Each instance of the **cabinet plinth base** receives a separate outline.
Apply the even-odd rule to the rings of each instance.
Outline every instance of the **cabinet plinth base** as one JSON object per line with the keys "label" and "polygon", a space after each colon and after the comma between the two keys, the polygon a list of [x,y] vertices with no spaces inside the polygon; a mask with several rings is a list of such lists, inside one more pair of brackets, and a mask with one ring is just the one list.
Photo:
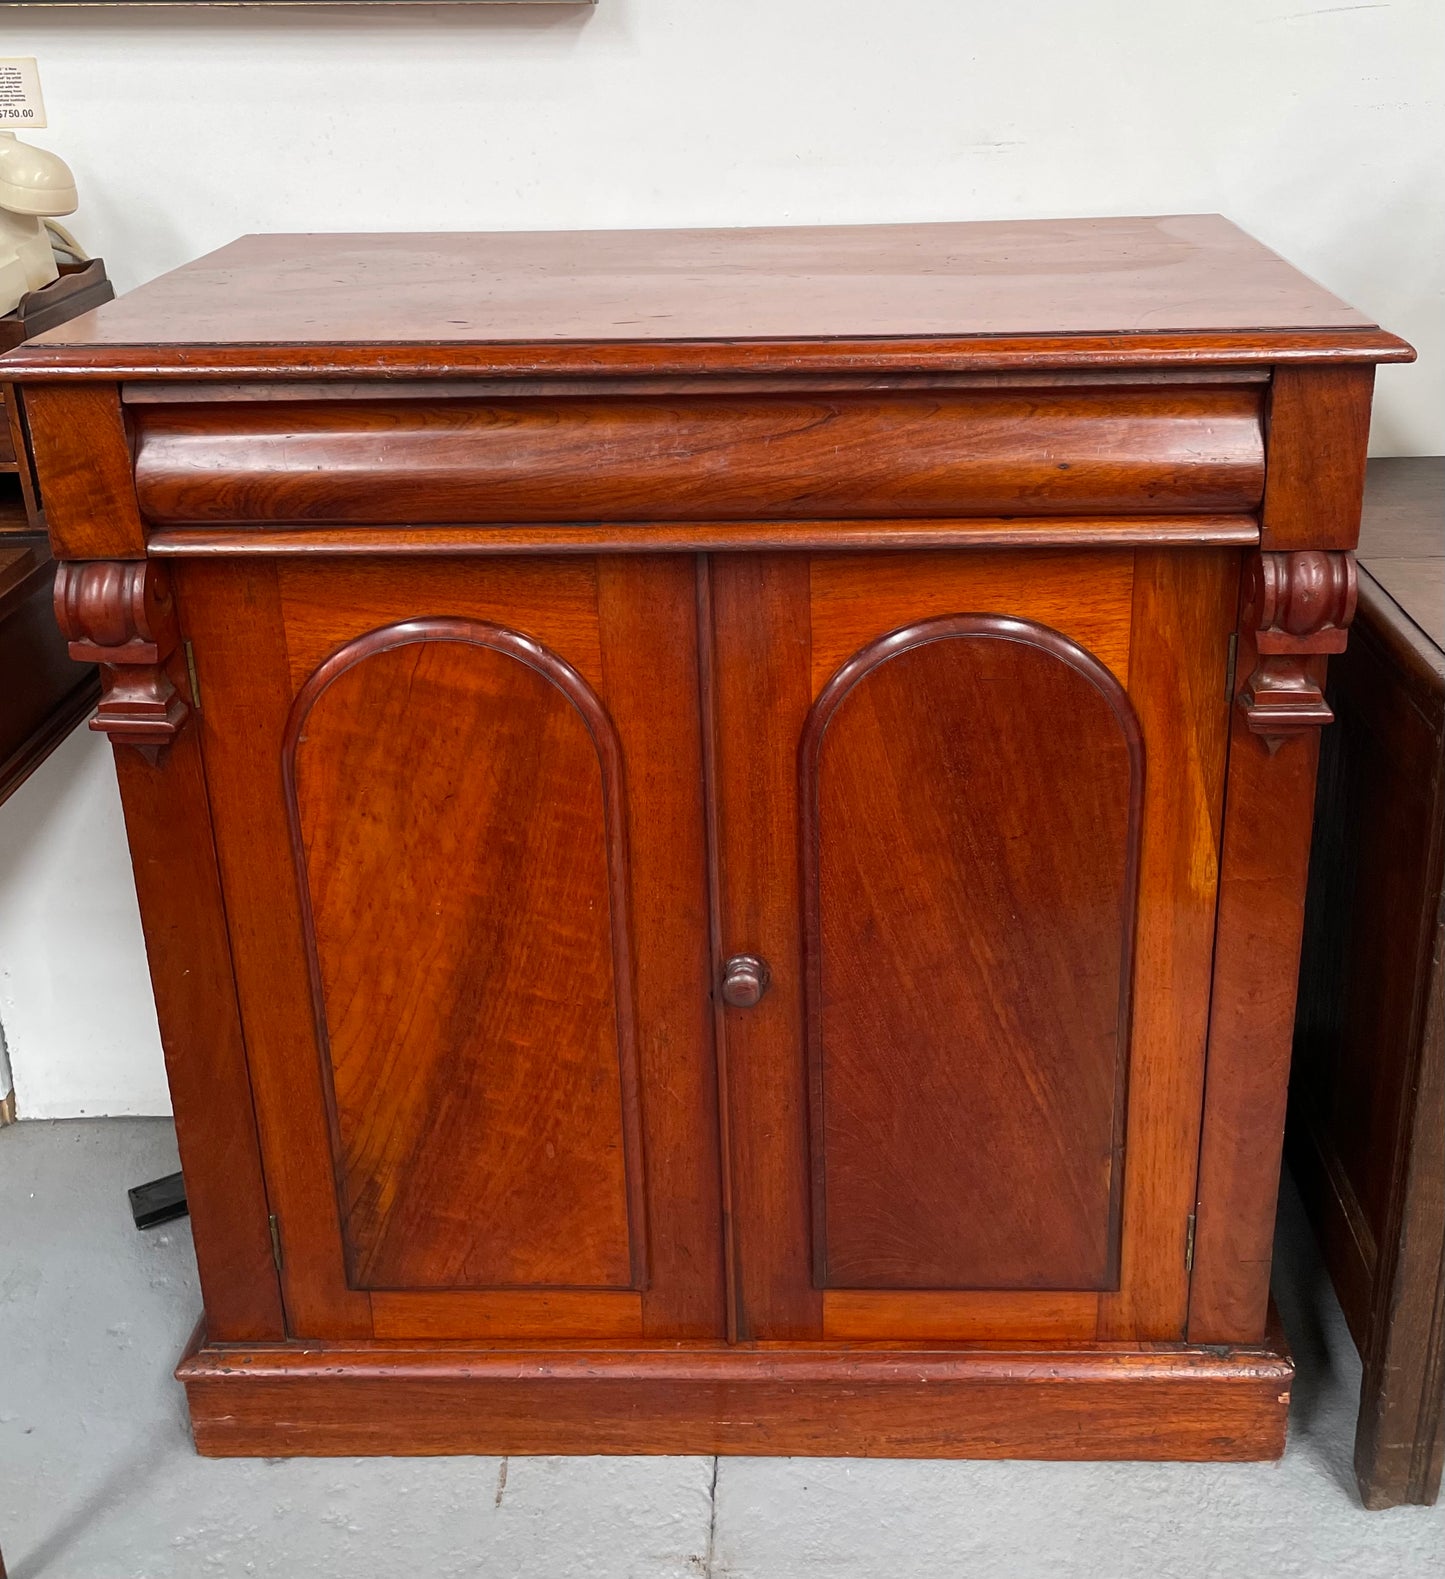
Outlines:
{"label": "cabinet plinth base", "polygon": [[193,1346],[176,1371],[186,1387],[197,1449],[206,1456],[503,1455],[619,1453],[1142,1460],[1263,1460],[1282,1454],[1293,1367],[1280,1337],[1272,1332],[1269,1346],[1249,1349],[1113,1347],[1106,1350],[829,1348],[471,1349],[455,1346]]}

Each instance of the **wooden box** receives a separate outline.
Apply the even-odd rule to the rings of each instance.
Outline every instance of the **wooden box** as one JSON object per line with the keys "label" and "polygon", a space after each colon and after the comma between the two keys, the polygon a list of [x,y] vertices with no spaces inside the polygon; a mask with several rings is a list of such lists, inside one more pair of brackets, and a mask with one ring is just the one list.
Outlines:
{"label": "wooden box", "polygon": [[75,656],[100,662],[160,1012],[206,1303],[206,1330],[179,1368],[206,1454],[595,1451],[1249,1458],[1281,1451],[1291,1368],[1268,1324],[1269,1265],[1326,655],[1345,645],[1374,364],[1412,353],[1220,219],[1209,217],[825,230],[247,238],[29,346],[16,357],[62,574],[56,603]]}

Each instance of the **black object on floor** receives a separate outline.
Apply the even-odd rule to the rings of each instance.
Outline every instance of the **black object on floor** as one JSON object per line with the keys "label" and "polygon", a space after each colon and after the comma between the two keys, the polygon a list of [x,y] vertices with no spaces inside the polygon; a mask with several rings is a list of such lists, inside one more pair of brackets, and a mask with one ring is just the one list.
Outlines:
{"label": "black object on floor", "polygon": [[129,1189],[128,1194],[136,1229],[147,1229],[187,1215],[188,1209],[182,1173],[176,1172]]}

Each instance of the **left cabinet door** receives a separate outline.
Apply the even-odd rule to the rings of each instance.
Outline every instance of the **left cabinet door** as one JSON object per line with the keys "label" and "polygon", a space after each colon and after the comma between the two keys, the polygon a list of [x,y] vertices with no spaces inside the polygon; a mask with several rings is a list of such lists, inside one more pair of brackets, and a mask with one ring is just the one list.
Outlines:
{"label": "left cabinet door", "polygon": [[276,1218],[288,1331],[299,1338],[564,1340],[715,1337],[723,1331],[716,1090],[709,1014],[708,924],[693,562],[635,555],[627,558],[257,559],[183,565],[177,591],[199,681],[202,742],[270,1203]]}

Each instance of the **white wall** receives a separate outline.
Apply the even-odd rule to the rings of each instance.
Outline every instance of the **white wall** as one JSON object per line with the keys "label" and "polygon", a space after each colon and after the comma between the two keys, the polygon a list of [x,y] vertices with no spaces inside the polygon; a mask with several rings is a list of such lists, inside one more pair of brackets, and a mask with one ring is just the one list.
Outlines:
{"label": "white wall", "polygon": [[[84,197],[75,225],[124,288],[248,230],[478,228],[837,222],[1222,211],[1421,349],[1421,364],[1381,372],[1374,444],[1377,453],[1445,452],[1445,361],[1440,308],[1445,235],[1441,87],[1445,10],[1438,0],[1343,6],[1302,0],[600,0],[595,8],[497,6],[301,11],[0,9],[0,53],[38,56],[51,123],[42,140],[72,162]],[[91,925],[85,982],[127,980],[133,990],[98,1014],[91,988],[33,1014],[28,997],[47,995],[45,950],[0,932],[6,1023],[22,1112],[156,1110],[161,1099],[152,1022],[132,987],[144,979],[132,917],[120,937]],[[66,834],[28,862],[25,893],[0,892],[7,914],[26,903],[96,915],[129,906],[112,793],[93,747],[69,751],[44,779],[66,802]],[[68,1053],[102,1031],[105,1054],[72,1069]],[[13,847],[13,809],[1,808],[0,843]],[[77,868],[64,858],[83,840],[94,858]]]}
{"label": "white wall", "polygon": [[110,747],[102,738],[82,728],[73,734],[0,810],[0,1023],[4,1024],[20,1117],[31,1118],[170,1111],[153,1004]]}

